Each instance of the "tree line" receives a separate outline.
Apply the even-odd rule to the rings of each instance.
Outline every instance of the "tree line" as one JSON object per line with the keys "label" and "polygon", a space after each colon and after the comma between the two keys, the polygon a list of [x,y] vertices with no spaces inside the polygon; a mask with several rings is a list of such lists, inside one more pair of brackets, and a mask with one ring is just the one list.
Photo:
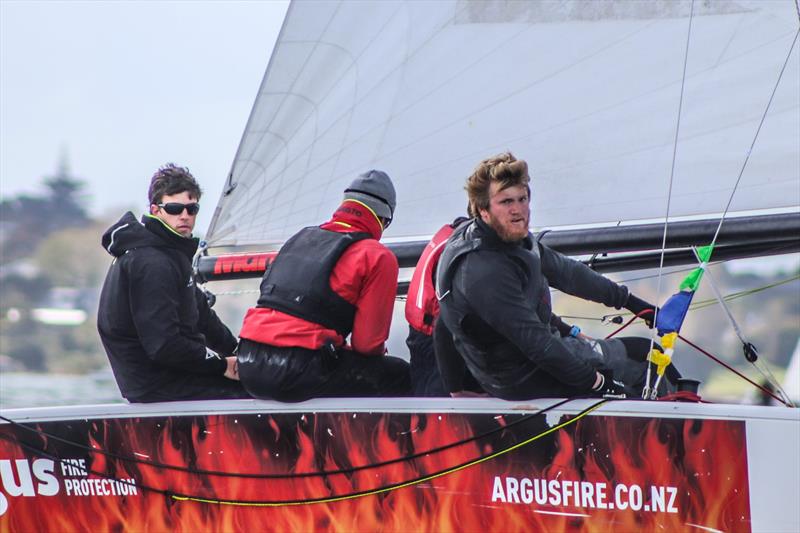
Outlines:
{"label": "tree line", "polygon": [[[0,370],[85,372],[106,366],[105,356],[97,339],[94,322],[97,295],[110,259],[100,246],[100,236],[107,223],[92,219],[86,208],[85,182],[71,175],[66,164],[62,164],[55,175],[44,178],[41,192],[0,199]],[[72,319],[65,324],[42,315],[41,309],[57,309],[56,313],[72,312]]]}

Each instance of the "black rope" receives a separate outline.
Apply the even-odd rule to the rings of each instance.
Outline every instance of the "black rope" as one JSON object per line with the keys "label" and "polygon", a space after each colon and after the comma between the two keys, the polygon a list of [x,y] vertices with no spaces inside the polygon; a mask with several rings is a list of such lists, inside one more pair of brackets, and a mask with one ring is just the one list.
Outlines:
{"label": "black rope", "polygon": [[0,415],[0,420],[6,421],[12,425],[44,437],[87,451],[128,463],[132,463],[201,475],[247,478],[280,479],[319,477],[350,473],[382,467],[397,463],[414,460],[424,456],[438,453],[449,449],[481,440],[500,432],[524,423],[567,403],[577,398],[566,398],[534,413],[487,432],[425,451],[376,463],[336,470],[286,474],[257,474],[237,472],[225,472],[213,470],[195,469],[132,457],[128,457],[98,449],[31,427]]}
{"label": "black rope", "polygon": [[[476,458],[441,470],[412,479],[368,490],[355,492],[337,496],[306,499],[286,500],[241,500],[214,498],[208,503],[271,506],[322,503],[328,501],[354,498],[387,491],[421,482],[425,480],[448,474],[491,457],[507,452],[527,441],[531,441],[552,431],[553,427],[548,429],[497,452],[480,455]],[[209,499],[194,495],[133,483],[127,480],[107,477],[107,473],[89,469],[83,469],[86,474],[93,474],[126,485],[172,498],[202,501],[208,501]],[[42,449],[19,441],[12,437],[0,432],[0,439],[17,445],[39,456],[59,462],[62,459]],[[602,399],[574,415],[573,420],[579,419],[610,400]],[[559,405],[578,398],[568,398],[545,409],[552,409]],[[0,419],[8,421],[12,424],[30,428],[1,416]],[[184,469],[189,473],[199,474],[203,471]],[[286,477],[303,477],[299,474],[294,474]],[[542,414],[546,410],[542,410],[535,414]],[[402,460],[411,460],[409,456]],[[225,474],[234,477],[239,477],[232,474]]]}

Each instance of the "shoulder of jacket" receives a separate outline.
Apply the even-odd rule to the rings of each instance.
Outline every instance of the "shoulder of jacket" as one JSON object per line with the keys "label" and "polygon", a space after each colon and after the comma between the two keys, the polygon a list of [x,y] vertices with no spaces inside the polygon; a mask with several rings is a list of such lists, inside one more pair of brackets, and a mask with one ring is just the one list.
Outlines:
{"label": "shoulder of jacket", "polygon": [[126,265],[130,268],[147,270],[149,274],[163,274],[166,272],[174,272],[179,273],[181,269],[179,263],[172,255],[169,249],[161,247],[142,247],[140,248],[132,248],[118,258],[122,265]]}
{"label": "shoulder of jacket", "polygon": [[383,261],[390,261],[397,265],[397,259],[395,255],[388,247],[376,240],[371,238],[367,238],[356,242],[351,245],[346,252],[350,252],[356,254],[362,254],[371,258],[379,259]]}

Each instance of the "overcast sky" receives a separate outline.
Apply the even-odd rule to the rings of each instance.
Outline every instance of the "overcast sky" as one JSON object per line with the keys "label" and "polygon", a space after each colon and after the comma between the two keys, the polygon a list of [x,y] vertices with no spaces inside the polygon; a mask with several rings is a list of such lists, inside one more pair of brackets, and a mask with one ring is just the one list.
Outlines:
{"label": "overcast sky", "polygon": [[285,14],[287,1],[80,2],[76,1],[37,2],[0,0],[0,193],[3,197],[40,190],[42,176],[52,175],[65,152],[73,174],[88,182],[87,204],[93,214],[107,213],[127,205],[143,212],[147,206],[146,192],[149,177],[158,166],[170,161],[189,167],[205,191],[198,227],[203,233],[210,221]]}

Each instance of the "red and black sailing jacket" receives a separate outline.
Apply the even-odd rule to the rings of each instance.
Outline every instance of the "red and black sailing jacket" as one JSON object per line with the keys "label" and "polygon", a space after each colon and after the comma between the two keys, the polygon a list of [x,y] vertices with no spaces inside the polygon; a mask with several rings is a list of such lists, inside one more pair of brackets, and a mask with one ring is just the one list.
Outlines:
{"label": "red and black sailing jacket", "polygon": [[[300,287],[294,281],[286,286],[285,280],[273,283],[274,274],[265,273],[259,307],[248,309],[239,337],[272,346],[305,348],[315,350],[332,341],[336,347],[344,346],[350,329],[349,345],[354,351],[368,355],[381,355],[385,353],[385,342],[388,338],[397,286],[398,263],[394,254],[378,241],[382,233],[380,221],[369,208],[354,200],[346,200],[340,206],[330,221],[317,228],[301,230],[300,235],[320,237],[322,241],[331,241],[331,247],[321,245],[317,248],[304,245],[296,248],[292,254],[305,254],[311,260],[301,261],[306,288]],[[332,304],[336,309],[347,310],[344,314],[303,305],[308,301],[326,297],[327,291],[314,291],[318,296],[304,295],[296,308],[285,300],[302,296],[301,292],[309,292],[308,286],[321,280],[327,280],[328,288],[335,296],[324,305]],[[280,284],[296,292],[293,296],[276,298],[270,296]],[[292,277],[291,267],[300,268],[300,263],[289,260],[282,269],[281,278]],[[339,246],[345,243],[337,234],[351,234],[355,238],[340,250]],[[335,265],[331,270],[323,256],[335,257]],[[281,249],[278,258],[285,252]]]}
{"label": "red and black sailing jacket", "polygon": [[356,308],[332,289],[330,285],[330,278],[332,271],[347,248],[359,241],[370,237],[369,233],[361,232],[340,233],[324,230],[317,226],[304,228],[287,241],[274,261],[267,268],[260,286],[260,297],[256,307],[273,309],[337,331],[342,337],[347,337],[352,331]]}

